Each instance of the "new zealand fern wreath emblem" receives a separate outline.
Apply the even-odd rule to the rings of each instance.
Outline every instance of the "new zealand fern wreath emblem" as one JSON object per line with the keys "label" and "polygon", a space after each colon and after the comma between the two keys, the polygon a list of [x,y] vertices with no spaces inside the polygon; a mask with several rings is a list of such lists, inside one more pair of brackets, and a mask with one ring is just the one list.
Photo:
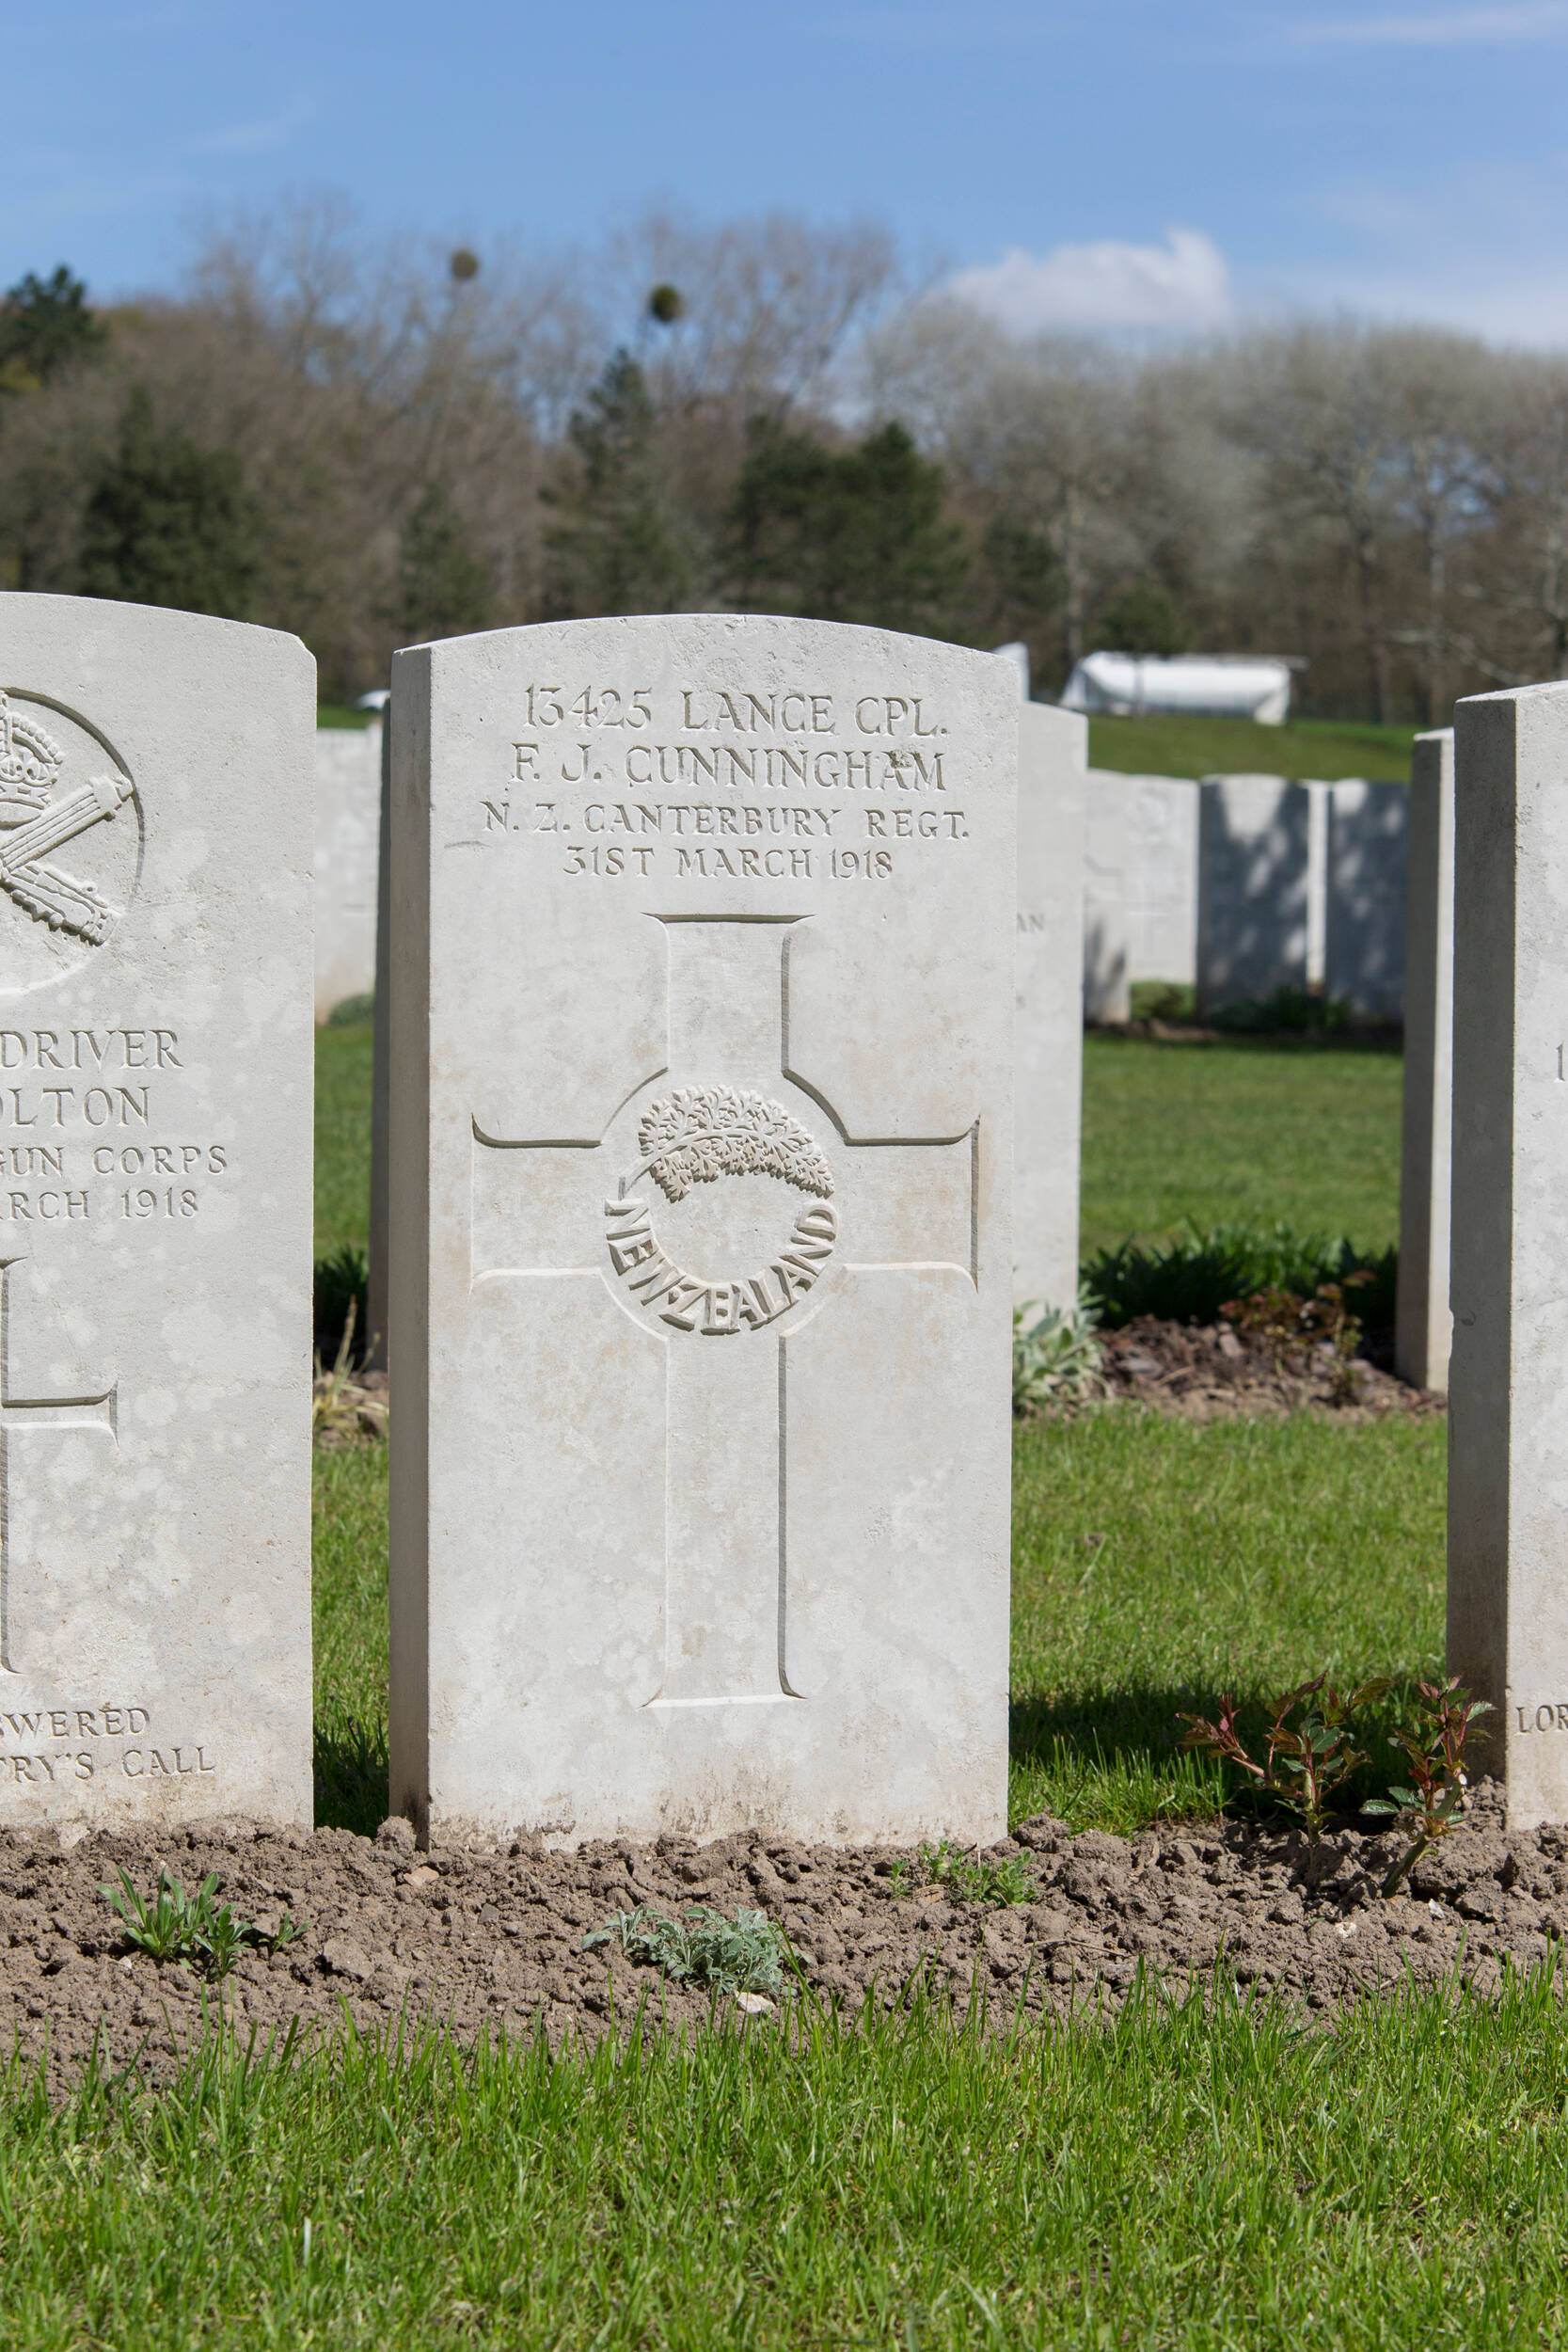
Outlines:
{"label": "new zealand fern wreath emblem", "polygon": [[715,1182],[721,1174],[772,1176],[826,1200],[833,1195],[833,1179],[825,1158],[809,1132],[778,1104],[752,1090],[716,1087],[680,1089],[650,1105],[639,1127],[639,1147],[646,1169],[672,1203],[681,1200],[693,1184]]}

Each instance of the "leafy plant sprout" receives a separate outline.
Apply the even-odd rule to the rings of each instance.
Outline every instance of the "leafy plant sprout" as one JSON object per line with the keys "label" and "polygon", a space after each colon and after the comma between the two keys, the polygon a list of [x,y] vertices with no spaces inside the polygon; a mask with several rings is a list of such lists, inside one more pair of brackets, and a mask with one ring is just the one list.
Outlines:
{"label": "leafy plant sprout", "polygon": [[1013,1319],[1013,1408],[1016,1416],[1053,1402],[1073,1401],[1103,1393],[1102,1353],[1097,1335],[1098,1313],[1089,1294],[1081,1288],[1073,1306],[1040,1311],[1032,1324],[1025,1319],[1037,1311],[1035,1301],[1015,1309]]}
{"label": "leafy plant sprout", "polygon": [[98,1891],[123,1920],[127,1940],[157,1961],[190,1965],[212,1979],[220,1980],[230,1972],[244,1949],[260,1947],[272,1955],[293,1941],[302,1931],[286,1913],[276,1931],[270,1932],[237,1917],[229,1905],[217,1903],[217,1873],[209,1873],[194,1894],[187,1893],[178,1880],[162,1871],[152,1899],[144,1898],[122,1867],[118,1868],[119,1888],[101,1883]]}
{"label": "leafy plant sprout", "polygon": [[922,1883],[941,1884],[955,1901],[974,1901],[1000,1908],[1036,1900],[1039,1889],[1021,1856],[1011,1855],[994,1859],[976,1854],[972,1858],[955,1839],[944,1838],[936,1844],[923,1843],[917,1860],[898,1856],[886,1872],[886,1892],[892,1899],[909,1896]]}
{"label": "leafy plant sprout", "polygon": [[1418,1681],[1416,1725],[1391,1734],[1390,1744],[1403,1752],[1409,1767],[1409,1785],[1391,1785],[1387,1797],[1370,1800],[1361,1808],[1366,1815],[1393,1817],[1395,1827],[1410,1835],[1411,1844],[1386,1875],[1381,1890],[1386,1899],[1397,1893],[1416,1863],[1432,1844],[1448,1835],[1466,1802],[1468,1750],[1479,1716],[1493,1711],[1490,1703],[1471,1698],[1453,1676],[1439,1684]]}
{"label": "leafy plant sprout", "polygon": [[690,1906],[678,1920],[646,1904],[613,1914],[603,1926],[584,1934],[582,1949],[614,1943],[635,1963],[656,1965],[679,1985],[734,1994],[747,1992],[777,1996],[781,1991],[789,1947],[781,1930],[761,1912],[738,1907],[733,1922],[708,1905]]}
{"label": "leafy plant sprout", "polygon": [[1383,1696],[1390,1687],[1387,1677],[1369,1681],[1343,1697],[1323,1674],[1290,1692],[1276,1706],[1261,1762],[1251,1755],[1237,1729],[1235,1697],[1222,1695],[1217,1723],[1198,1716],[1179,1716],[1188,1726],[1182,1747],[1214,1756],[1248,1777],[1259,1790],[1299,1816],[1315,1848],[1331,1811],[1334,1795],[1369,1758],[1351,1742],[1352,1713]]}

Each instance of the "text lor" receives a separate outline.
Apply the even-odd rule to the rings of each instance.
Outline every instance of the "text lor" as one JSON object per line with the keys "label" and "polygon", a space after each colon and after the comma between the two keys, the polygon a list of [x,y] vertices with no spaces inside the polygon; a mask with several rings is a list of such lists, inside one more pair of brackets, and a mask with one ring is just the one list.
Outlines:
{"label": "text lor", "polygon": [[717,1337],[761,1327],[784,1313],[814,1286],[835,1244],[837,1228],[836,1214],[829,1202],[818,1202],[799,1216],[785,1248],[768,1271],[738,1281],[711,1283],[688,1276],[664,1257],[653,1234],[646,1203],[632,1200],[605,1202],[610,1259],[626,1290],[675,1328]]}

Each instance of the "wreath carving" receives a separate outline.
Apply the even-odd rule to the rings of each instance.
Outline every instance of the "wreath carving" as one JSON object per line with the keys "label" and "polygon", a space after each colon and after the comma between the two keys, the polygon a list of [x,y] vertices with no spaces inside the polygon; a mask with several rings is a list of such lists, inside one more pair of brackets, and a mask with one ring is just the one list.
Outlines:
{"label": "wreath carving", "polygon": [[679,1201],[694,1184],[714,1182],[721,1174],[772,1176],[826,1200],[834,1192],[831,1169],[810,1133],[780,1105],[754,1091],[719,1087],[681,1089],[650,1105],[640,1125],[638,1141],[645,1168],[672,1202]]}

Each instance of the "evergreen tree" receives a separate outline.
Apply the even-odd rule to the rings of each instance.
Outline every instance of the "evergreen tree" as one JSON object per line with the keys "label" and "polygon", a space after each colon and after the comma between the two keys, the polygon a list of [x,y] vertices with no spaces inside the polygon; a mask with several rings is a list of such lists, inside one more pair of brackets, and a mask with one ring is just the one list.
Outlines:
{"label": "evergreen tree", "polygon": [[673,512],[661,484],[657,445],[657,418],[641,369],[624,348],[615,354],[589,396],[587,407],[573,414],[567,433],[578,462],[578,479],[573,490],[546,494],[562,518],[545,536],[552,563],[551,603],[567,614],[663,612],[684,609],[696,571],[692,548]]}
{"label": "evergreen tree", "polygon": [[729,514],[737,604],[744,610],[764,610],[934,635],[953,635],[968,564],[958,528],[944,519],[942,467],[921,457],[905,427],[889,422],[854,448],[837,452],[770,423],[758,423],[736,486]]}
{"label": "evergreen tree", "polygon": [[989,612],[997,637],[1033,642],[1038,635],[1041,624],[1061,606],[1066,593],[1063,570],[1049,534],[1039,525],[999,514],[988,524],[982,536],[981,553],[990,589]]}
{"label": "evergreen tree", "polygon": [[1146,576],[1132,581],[1101,610],[1094,631],[1096,647],[1148,658],[1169,658],[1188,649],[1191,635],[1178,603],[1162,582]]}
{"label": "evergreen tree", "polygon": [[485,627],[490,617],[491,583],[485,565],[469,550],[460,519],[452,512],[444,490],[434,483],[426,488],[401,533],[399,568],[401,626],[404,643],[467,633]]}
{"label": "evergreen tree", "polygon": [[0,391],[35,390],[73,361],[93,356],[106,341],[104,326],[87,307],[85,285],[62,262],[46,281],[28,272],[0,301]]}
{"label": "evergreen tree", "polygon": [[260,573],[260,515],[244,484],[240,459],[230,450],[206,450],[179,430],[157,431],[150,392],[138,386],[131,393],[122,411],[118,449],[100,469],[85,510],[80,580],[81,593],[237,618],[246,617]]}

